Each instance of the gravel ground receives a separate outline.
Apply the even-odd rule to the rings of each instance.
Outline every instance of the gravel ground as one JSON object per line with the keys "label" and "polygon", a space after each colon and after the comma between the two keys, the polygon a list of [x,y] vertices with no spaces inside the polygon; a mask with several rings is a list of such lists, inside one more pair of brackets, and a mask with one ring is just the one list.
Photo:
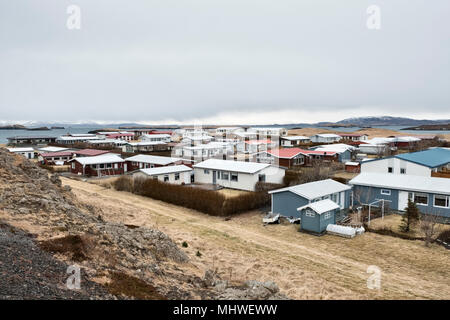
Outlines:
{"label": "gravel ground", "polygon": [[36,244],[30,235],[22,231],[5,224],[0,223],[0,299],[111,299],[115,299],[103,287],[86,279],[82,268],[81,273],[81,290],[68,290],[65,284],[67,279],[70,275],[66,274],[67,266],[66,264],[56,259],[50,254],[41,250]]}

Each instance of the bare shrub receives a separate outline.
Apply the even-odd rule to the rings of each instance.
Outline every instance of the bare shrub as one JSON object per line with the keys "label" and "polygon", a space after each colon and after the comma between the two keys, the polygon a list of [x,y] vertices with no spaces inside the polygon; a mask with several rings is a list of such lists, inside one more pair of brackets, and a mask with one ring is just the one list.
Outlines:
{"label": "bare shrub", "polygon": [[[258,208],[267,205],[270,201],[270,197],[266,191],[262,191],[242,194],[238,196],[229,198],[222,194],[215,191],[165,183],[157,180],[141,178],[137,178],[133,181],[131,177],[121,177],[115,181],[114,186],[116,190],[132,192],[136,194],[203,212],[215,216],[226,216]],[[258,184],[259,190],[267,190],[275,187],[275,185],[269,184]]]}

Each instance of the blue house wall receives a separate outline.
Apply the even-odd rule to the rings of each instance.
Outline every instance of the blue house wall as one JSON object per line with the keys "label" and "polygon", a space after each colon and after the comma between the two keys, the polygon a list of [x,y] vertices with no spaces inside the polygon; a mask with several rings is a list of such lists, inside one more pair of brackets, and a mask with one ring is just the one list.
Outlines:
{"label": "blue house wall", "polygon": [[[309,203],[309,200],[290,191],[282,191],[284,192],[272,193],[272,212],[284,216],[289,217],[300,218],[300,214],[296,209]],[[346,190],[348,191],[344,191],[344,210],[349,208],[351,204],[350,199],[351,190]],[[340,204],[340,195],[339,197],[338,204]],[[324,199],[327,197],[321,197]]]}
{"label": "blue house wall", "polygon": [[[387,188],[383,188],[363,186],[358,186],[353,186],[354,198],[355,205],[362,204],[368,204],[376,200],[383,199],[391,201],[389,207],[394,210],[404,211],[404,208],[399,208],[398,200],[399,198],[399,190]],[[450,220],[450,208],[442,208],[434,206],[434,193],[428,193],[428,205],[423,205],[417,204],[417,207],[421,213],[426,214],[432,213],[437,214]],[[385,195],[381,194],[381,189],[391,190],[391,195]],[[404,191],[409,192],[411,191],[405,190],[401,190]]]}
{"label": "blue house wall", "polygon": [[321,233],[325,231],[328,224],[336,224],[336,212],[338,209],[330,211],[331,215],[329,219],[325,219],[326,213],[318,214],[316,213],[314,217],[310,217],[305,214],[307,209],[303,209],[300,213],[301,222],[300,229],[302,230],[314,232]]}
{"label": "blue house wall", "polygon": [[280,214],[287,217],[291,216],[295,218],[299,218],[300,214],[296,209],[309,203],[309,200],[300,196],[289,191],[281,192],[272,194],[272,212]]}

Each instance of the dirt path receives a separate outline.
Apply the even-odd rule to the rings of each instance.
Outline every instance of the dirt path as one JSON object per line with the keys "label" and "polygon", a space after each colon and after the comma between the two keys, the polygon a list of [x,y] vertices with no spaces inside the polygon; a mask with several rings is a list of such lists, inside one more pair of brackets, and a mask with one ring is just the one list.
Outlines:
{"label": "dirt path", "polygon": [[[63,178],[63,183],[70,185],[80,200],[101,209],[105,219],[130,224],[155,227],[166,233],[181,246],[182,241],[188,242],[188,248],[184,249],[191,259],[193,271],[201,276],[206,269],[218,268],[223,278],[234,280],[248,280],[252,279],[276,281],[284,293],[295,299],[359,299],[376,298],[380,299],[421,298],[450,299],[450,255],[443,247],[425,248],[422,242],[403,240],[369,233],[351,240],[327,235],[321,237],[317,237],[297,232],[294,225],[282,225],[262,226],[260,212],[250,212],[226,221],[222,218],[208,216],[199,212],[124,192],[119,192],[97,185]],[[377,265],[382,271],[381,290],[369,290],[366,283],[368,276],[367,269],[368,265]],[[201,252],[201,257],[196,256],[197,252]]]}

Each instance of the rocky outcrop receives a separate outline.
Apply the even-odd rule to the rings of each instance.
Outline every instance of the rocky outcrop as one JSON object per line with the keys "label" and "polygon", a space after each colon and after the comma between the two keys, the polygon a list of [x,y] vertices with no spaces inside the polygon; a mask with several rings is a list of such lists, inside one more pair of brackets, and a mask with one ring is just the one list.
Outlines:
{"label": "rocky outcrop", "polygon": [[129,287],[125,281],[133,281],[132,287],[137,284],[146,291],[142,281],[155,287],[158,292],[147,295],[141,292],[140,296],[162,297],[170,299],[188,299],[192,298],[211,299],[284,299],[275,283],[251,281],[241,285],[231,284],[221,279],[213,271],[207,271],[203,279],[184,271],[182,266],[189,261],[188,256],[164,233],[159,230],[104,221],[99,210],[89,205],[79,203],[69,187],[63,186],[59,177],[51,174],[23,157],[12,154],[0,147],[0,218],[12,224],[17,223],[39,227],[39,237],[45,239],[38,243],[40,249],[56,254],[67,262],[76,262],[85,268],[86,274],[93,278],[106,277],[113,281],[115,275],[121,275],[113,287],[120,292],[120,286]]}

